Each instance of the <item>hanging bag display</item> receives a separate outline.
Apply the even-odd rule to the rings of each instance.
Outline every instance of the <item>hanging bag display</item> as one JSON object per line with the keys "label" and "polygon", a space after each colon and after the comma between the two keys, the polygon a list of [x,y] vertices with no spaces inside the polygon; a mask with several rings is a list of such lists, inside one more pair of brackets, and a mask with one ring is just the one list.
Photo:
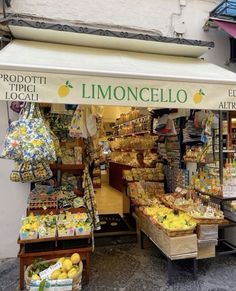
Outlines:
{"label": "hanging bag display", "polygon": [[58,138],[55,133],[51,130],[50,131],[50,135],[53,141],[54,146],[56,154],[57,157],[61,157],[62,155],[61,147],[60,146],[60,142]]}
{"label": "hanging bag display", "polygon": [[88,136],[88,131],[86,125],[86,116],[85,107],[78,105],[74,113],[71,123],[69,134],[71,137],[78,138],[87,138]]}
{"label": "hanging bag display", "polygon": [[97,129],[96,116],[97,115],[93,114],[91,106],[86,106],[85,110],[86,114],[86,125],[88,132],[91,137],[94,137],[97,133]]}
{"label": "hanging bag display", "polygon": [[31,182],[35,182],[47,180],[53,176],[53,174],[47,162],[42,162],[32,163],[28,162],[22,163],[17,163],[16,161],[15,168],[10,175],[10,180],[14,182],[20,182],[24,183]]}
{"label": "hanging bag display", "polygon": [[17,121],[13,122],[10,126],[7,137],[5,139],[3,152],[1,157],[11,159],[21,162],[27,162],[48,161],[52,161],[56,160],[56,155],[53,141],[50,135],[49,131],[45,125],[39,109],[38,105],[34,103],[28,103],[25,108],[23,113]]}

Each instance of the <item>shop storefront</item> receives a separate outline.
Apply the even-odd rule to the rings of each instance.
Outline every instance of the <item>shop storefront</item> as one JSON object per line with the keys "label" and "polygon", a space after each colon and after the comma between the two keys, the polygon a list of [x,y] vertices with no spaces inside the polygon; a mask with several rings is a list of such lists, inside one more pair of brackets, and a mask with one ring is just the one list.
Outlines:
{"label": "shop storefront", "polygon": [[[96,121],[101,127],[102,111],[101,106],[120,106],[133,107],[128,114],[124,114],[114,123],[110,146],[113,153],[109,162],[115,173],[117,165],[126,165],[119,170],[122,175],[119,190],[124,190],[124,199],[129,204],[126,210],[136,218],[137,233],[149,237],[168,259],[170,266],[172,261],[187,258],[193,259],[195,270],[197,259],[214,257],[218,236],[218,226],[231,223],[235,218],[234,190],[235,186],[235,163],[233,155],[223,158],[222,111],[233,111],[236,107],[236,82],[235,74],[198,58],[202,48],[189,48],[193,55],[179,56],[79,46],[74,46],[15,39],[0,52],[0,101],[5,102],[26,102],[27,117],[36,102],[47,117],[53,106],[66,104],[68,110],[72,112],[70,120],[62,121],[74,138],[73,145],[62,136],[54,138],[62,151],[51,166],[52,173],[62,181],[62,173],[67,171],[80,173],[83,178],[81,189],[76,183],[76,189],[60,189],[68,197],[59,201],[56,193],[46,208],[36,197],[43,187],[33,190],[34,198],[30,200],[27,216],[22,221],[19,242],[21,249],[19,255],[21,263],[20,284],[21,289],[25,280],[28,286],[38,285],[41,278],[51,278],[65,283],[79,290],[82,269],[77,254],[63,265],[65,270],[51,277],[57,266],[40,275],[34,270],[24,274],[24,266],[28,266],[36,258],[43,255],[47,259],[70,256],[78,252],[84,264],[85,278],[89,279],[90,254],[93,249],[93,231],[100,228],[97,214],[92,181],[100,171],[99,160],[91,158],[91,138],[97,134],[92,125]],[[61,162],[64,151],[70,152],[67,157],[73,156],[74,165]],[[227,246],[234,252],[235,237],[231,237],[231,242],[227,242]],[[61,123],[58,117],[52,121],[54,128]],[[86,198],[83,207],[80,197],[83,192]],[[224,216],[223,210],[230,212],[229,216]],[[94,175],[90,173],[90,167],[95,160],[92,170]],[[110,185],[117,177],[112,178],[110,173]],[[29,224],[34,225],[34,229],[28,230]],[[41,215],[39,228],[37,214]],[[92,228],[87,221],[92,218]],[[33,161],[33,153],[27,160]],[[62,209],[69,210],[62,215]],[[83,124],[79,121],[85,117]],[[72,147],[75,152],[71,155]]]}

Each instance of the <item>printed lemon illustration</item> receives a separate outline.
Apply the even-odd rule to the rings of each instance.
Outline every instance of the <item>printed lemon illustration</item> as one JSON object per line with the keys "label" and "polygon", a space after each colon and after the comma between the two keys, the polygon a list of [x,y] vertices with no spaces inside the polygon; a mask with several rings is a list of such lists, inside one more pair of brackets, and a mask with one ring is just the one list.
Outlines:
{"label": "printed lemon illustration", "polygon": [[66,83],[62,85],[60,85],[60,87],[58,89],[58,95],[61,97],[65,97],[69,94],[70,90],[70,88],[74,88],[73,87],[69,81],[66,81]]}
{"label": "printed lemon illustration", "polygon": [[202,98],[205,94],[201,89],[196,93],[194,94],[193,99],[194,103],[196,104],[201,103],[202,99]]}

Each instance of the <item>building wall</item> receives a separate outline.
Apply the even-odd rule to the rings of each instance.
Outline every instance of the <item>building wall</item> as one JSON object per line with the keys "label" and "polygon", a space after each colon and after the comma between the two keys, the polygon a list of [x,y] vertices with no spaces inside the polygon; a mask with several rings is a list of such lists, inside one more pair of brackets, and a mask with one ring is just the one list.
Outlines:
{"label": "building wall", "polygon": [[[151,32],[165,36],[169,36],[173,37],[177,36],[176,32],[181,32],[184,38],[204,40],[210,40],[215,42],[215,48],[211,50],[203,56],[208,61],[227,68],[236,72],[236,67],[232,65],[228,65],[229,53],[229,40],[228,35],[221,31],[214,29],[205,32],[202,28],[211,10],[222,1],[220,0],[147,0],[146,1],[140,0],[67,0],[62,1],[52,0],[11,0],[12,7],[7,9],[7,13],[11,13],[21,15],[42,19],[53,19],[57,22],[67,22],[76,24],[80,23],[92,26],[98,25],[102,27],[106,27],[137,31]],[[9,181],[9,174],[13,164],[9,161],[0,160],[0,181],[1,189],[0,220],[1,230],[4,235],[0,242],[0,257],[10,257],[16,255],[18,248],[16,241],[20,218],[24,214],[26,206],[26,200],[29,189],[29,185],[15,184]],[[4,116],[0,121],[0,142],[3,138],[7,125],[6,121],[7,119],[3,102],[0,105],[0,116]]]}
{"label": "building wall", "polygon": [[[1,229],[0,252],[0,258],[13,257],[17,255],[19,248],[16,242],[18,237],[20,223],[21,217],[25,214],[27,203],[27,199],[29,191],[29,184],[14,183],[9,180],[9,176],[14,165],[13,161],[8,160],[0,159],[0,202],[0,225]],[[6,102],[0,101],[0,143],[0,151],[2,151],[2,146],[3,142],[8,126],[8,120]]]}
{"label": "building wall", "polygon": [[229,55],[229,42],[228,35],[221,31],[215,29],[205,32],[202,28],[208,17],[210,11],[219,4],[221,0],[148,0],[145,1],[141,0],[95,0],[66,0],[62,1],[50,0],[11,0],[12,7],[6,11],[9,13],[14,13],[47,19],[54,19],[58,22],[82,23],[90,25],[98,25],[100,26],[151,32],[166,36],[176,36],[176,31],[182,31],[184,38],[204,40],[211,40],[215,42],[215,49],[204,55],[205,59],[218,65],[223,66],[231,70],[236,71],[236,66],[232,65],[228,65]]}

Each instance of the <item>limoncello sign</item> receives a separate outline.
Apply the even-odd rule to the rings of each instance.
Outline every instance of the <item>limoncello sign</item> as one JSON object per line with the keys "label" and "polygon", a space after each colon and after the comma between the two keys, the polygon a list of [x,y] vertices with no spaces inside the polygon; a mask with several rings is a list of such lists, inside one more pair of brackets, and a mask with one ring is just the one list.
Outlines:
{"label": "limoncello sign", "polygon": [[104,86],[97,84],[91,84],[89,87],[86,83],[82,83],[80,92],[83,99],[100,99],[105,100],[130,101],[140,101],[146,103],[150,102],[165,103],[186,103],[188,99],[188,95],[186,90],[180,88],[175,89],[167,88],[169,89],[161,88],[144,87],[138,88],[139,87],[121,86],[111,86],[113,85]]}
{"label": "limoncello sign", "polygon": [[[60,74],[34,72],[0,71],[0,100],[12,101],[41,102],[75,104],[110,105],[121,106],[153,107],[166,108],[196,108],[200,109],[230,110],[234,110],[236,107],[229,104],[235,104],[236,99],[235,94],[236,90],[236,86],[232,88],[226,85],[191,82],[184,82],[169,80],[150,80],[134,78],[119,78],[103,76],[95,76]],[[227,109],[225,103],[221,102],[227,102]]]}

